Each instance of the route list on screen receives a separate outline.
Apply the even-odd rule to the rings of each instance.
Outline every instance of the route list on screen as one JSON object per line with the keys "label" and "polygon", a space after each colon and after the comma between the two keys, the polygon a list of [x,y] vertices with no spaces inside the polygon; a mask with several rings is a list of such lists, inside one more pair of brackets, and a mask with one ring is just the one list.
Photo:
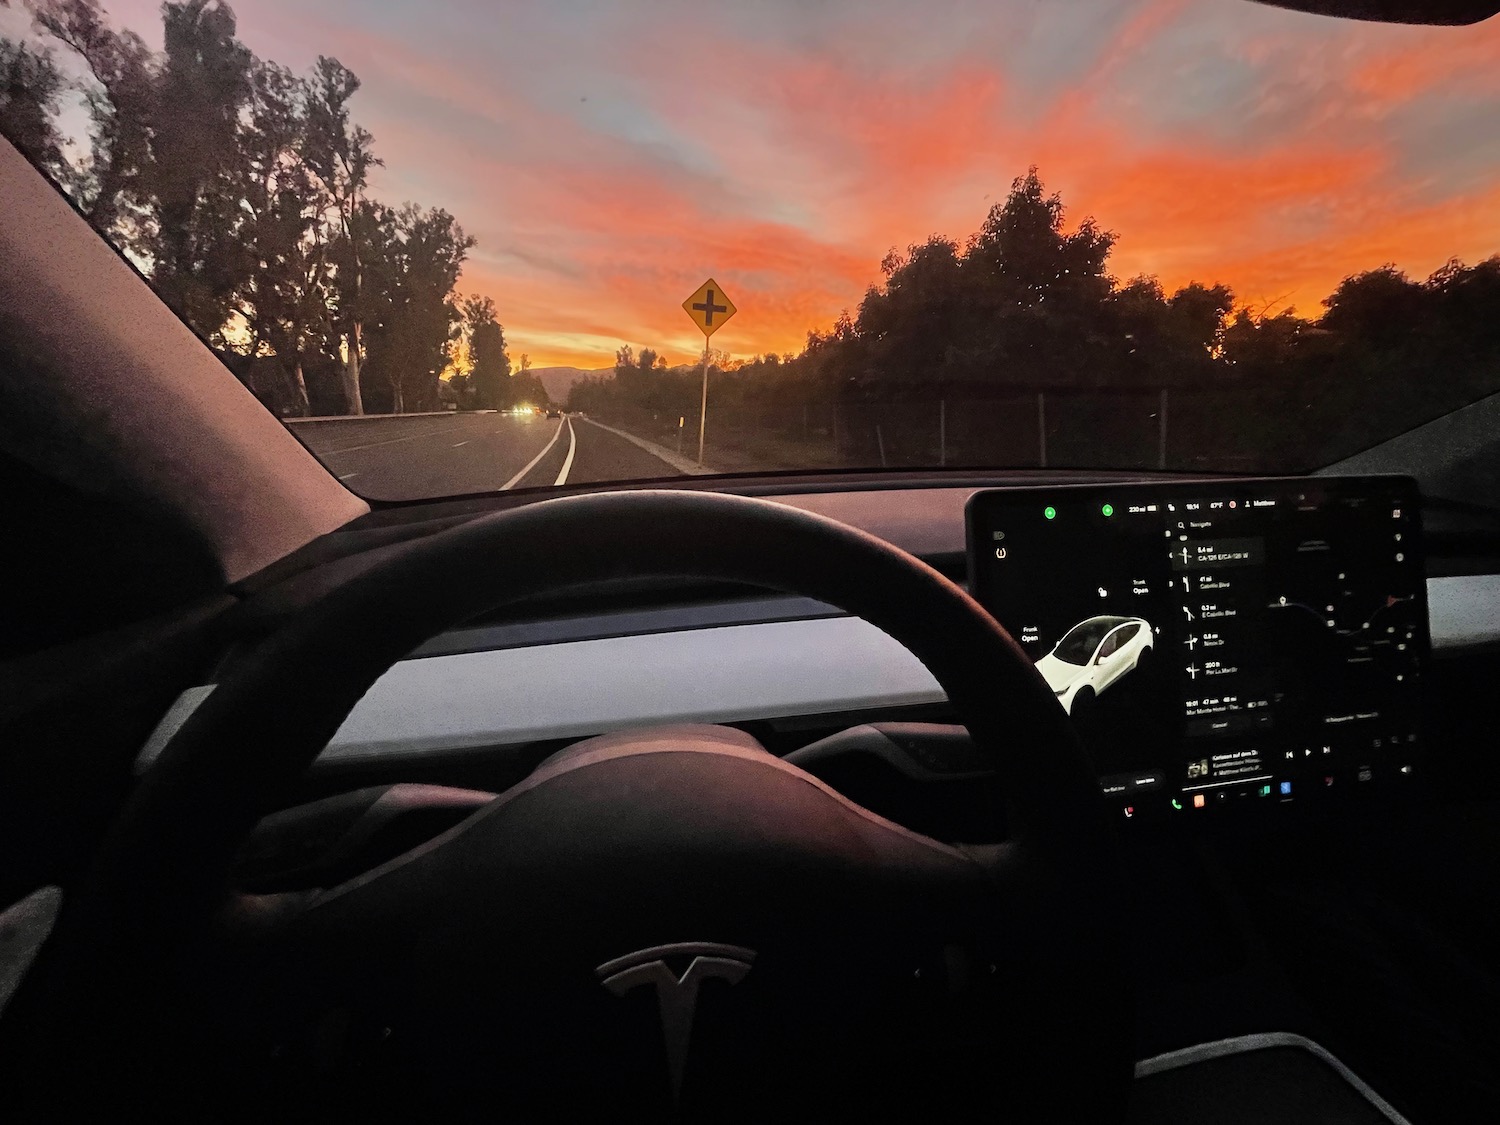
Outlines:
{"label": "route list on screen", "polygon": [[1418,773],[1420,694],[1429,645],[1417,488],[1407,478],[1295,479],[990,490],[973,496],[968,513],[970,569],[975,595],[1020,643],[1073,721],[1122,817],[1143,819],[1352,797],[1364,792],[1400,790]]}

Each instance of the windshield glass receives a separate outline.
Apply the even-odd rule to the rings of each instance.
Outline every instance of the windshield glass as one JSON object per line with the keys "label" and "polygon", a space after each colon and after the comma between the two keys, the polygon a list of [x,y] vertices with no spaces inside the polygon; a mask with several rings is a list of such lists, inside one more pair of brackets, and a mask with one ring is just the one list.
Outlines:
{"label": "windshield glass", "polygon": [[673,0],[507,3],[244,0],[0,0],[0,129],[58,183],[243,383],[353,490],[380,500],[692,473],[927,466],[1296,471],[1327,464],[1497,390],[1500,372],[1500,17],[1474,27],[1433,28],[1352,23],[1236,0],[681,2]]}
{"label": "windshield glass", "polygon": [[1089,619],[1073,627],[1058,643],[1051,654],[1055,657],[1070,664],[1085,666],[1093,656],[1105,635],[1112,629],[1124,622],[1125,618],[1101,616]]}

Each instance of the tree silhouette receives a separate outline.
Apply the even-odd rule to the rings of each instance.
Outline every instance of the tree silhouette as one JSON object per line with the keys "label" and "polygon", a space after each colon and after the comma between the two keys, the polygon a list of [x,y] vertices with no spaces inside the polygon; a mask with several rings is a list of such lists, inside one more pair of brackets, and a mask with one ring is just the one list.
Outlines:
{"label": "tree silhouette", "polygon": [[1361,345],[1378,348],[1388,346],[1410,333],[1425,311],[1425,293],[1422,284],[1412,281],[1391,263],[1376,269],[1345,278],[1324,302],[1326,310],[1321,322],[1323,327]]}
{"label": "tree silhouette", "polygon": [[361,318],[368,320],[368,362],[361,368],[362,396],[378,408],[395,413],[435,409],[439,379],[450,360],[452,347],[460,335],[461,314],[453,295],[460,269],[473,242],[446,211],[407,204],[395,210],[365,203],[355,219],[356,247],[362,273]]}
{"label": "tree silhouette", "polygon": [[93,225],[125,248],[146,251],[142,243],[149,235],[149,186],[145,181],[151,166],[150,132],[156,102],[156,82],[159,63],[137,34],[111,29],[97,0],[35,0],[32,6],[34,26],[78,57],[94,81],[83,94],[91,123],[91,150],[88,160],[66,179],[77,202]]}
{"label": "tree silhouette", "polygon": [[[868,289],[855,314],[843,310],[828,330],[811,330],[802,351],[779,362],[762,356],[715,380],[718,433],[753,443],[761,434],[798,438],[795,456],[762,442],[788,468],[832,453],[842,463],[882,463],[892,451],[913,462],[1015,464],[1017,435],[1039,449],[1037,395],[1073,412],[1062,434],[1073,438],[1070,455],[1101,466],[1176,464],[1278,470],[1320,464],[1500,388],[1500,255],[1472,267],[1454,261],[1419,283],[1389,265],[1347,277],[1328,298],[1319,320],[1238,306],[1229,286],[1193,281],[1168,294],[1154,276],[1117,282],[1108,271],[1115,236],[1088,217],[1070,230],[1064,205],[1031,168],[963,243],[938,235],[883,257],[880,282]],[[644,379],[635,349],[621,348],[613,377],[575,383],[569,404],[657,430],[697,411],[689,367]],[[1164,391],[1173,395],[1175,424],[1167,444],[1159,407]],[[953,427],[970,414],[988,420],[959,433]]]}
{"label": "tree silhouette", "polygon": [[[134,32],[112,28],[98,0],[30,0],[38,44],[0,42],[0,124],[34,160],[55,174],[91,222],[132,256],[171,306],[216,349],[257,394],[279,413],[307,414],[312,406],[362,414],[367,397],[384,410],[422,409],[438,404],[438,378],[458,334],[456,278],[472,242],[448,213],[409,205],[393,209],[369,198],[369,172],[380,165],[371,134],[351,117],[360,79],[334,58],[321,56],[305,78],[257,57],[238,39],[235,12],[221,0],[171,0],[162,6],[164,51],[154,54]],[[73,163],[56,129],[64,81],[52,51],[75,55],[86,76],[80,88],[90,125],[88,155]],[[492,384],[490,357],[478,375]]]}
{"label": "tree silhouette", "polygon": [[511,374],[511,364],[507,351],[502,326],[497,322],[494,301],[488,297],[470,296],[461,305],[464,335],[470,364],[469,377],[473,385],[476,403],[481,408],[495,409],[512,405],[506,384]]}
{"label": "tree silhouette", "polygon": [[315,65],[307,111],[307,138],[303,158],[323,189],[334,214],[336,231],[335,316],[345,360],[342,372],[342,385],[349,414],[363,413],[361,369],[364,351],[364,326],[368,312],[364,292],[366,249],[376,233],[368,227],[378,209],[366,206],[365,198],[370,170],[383,164],[373,153],[373,136],[351,120],[349,102],[361,86],[358,78],[335,59],[320,55]]}
{"label": "tree silhouette", "polygon": [[266,351],[288,358],[296,413],[307,413],[310,395],[304,370],[309,354],[317,354],[322,339],[330,330],[329,285],[332,266],[329,255],[332,232],[326,220],[332,199],[302,158],[307,135],[308,83],[275,64],[258,62],[252,69],[248,116],[239,138],[242,157],[238,190],[241,217],[240,242],[250,257],[235,310],[249,334],[251,356]]}
{"label": "tree silhouette", "polygon": [[231,9],[212,0],[189,0],[162,6],[166,49],[155,78],[149,121],[151,158],[144,176],[153,222],[140,244],[153,262],[152,279],[164,299],[195,325],[223,325],[229,317],[232,300],[250,266],[239,231],[243,160],[240,118],[252,92],[253,55],[235,38],[236,22]]}
{"label": "tree silhouette", "polygon": [[0,39],[0,131],[31,161],[56,176],[61,175],[68,166],[62,151],[63,140],[55,121],[65,83],[50,50],[38,49],[27,44]]}

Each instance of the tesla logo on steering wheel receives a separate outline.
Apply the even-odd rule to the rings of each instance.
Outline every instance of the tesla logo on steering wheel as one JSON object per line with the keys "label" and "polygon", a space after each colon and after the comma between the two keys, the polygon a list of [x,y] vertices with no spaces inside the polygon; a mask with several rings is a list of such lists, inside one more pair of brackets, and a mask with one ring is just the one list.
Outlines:
{"label": "tesla logo on steering wheel", "polygon": [[[674,1098],[680,1095],[681,1087],[700,986],[704,980],[721,979],[732,985],[739,982],[750,970],[757,954],[748,948],[716,943],[680,943],[647,948],[601,964],[595,971],[606,989],[621,997],[641,986],[650,985],[655,987]],[[680,977],[667,965],[667,958],[681,959],[693,958]]]}

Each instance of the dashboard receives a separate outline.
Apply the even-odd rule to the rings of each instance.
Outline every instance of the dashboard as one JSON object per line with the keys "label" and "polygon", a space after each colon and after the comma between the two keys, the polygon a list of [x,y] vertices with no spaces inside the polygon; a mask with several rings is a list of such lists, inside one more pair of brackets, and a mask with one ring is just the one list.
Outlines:
{"label": "dashboard", "polygon": [[980,491],[968,502],[966,526],[972,591],[1027,652],[1077,729],[1100,773],[1102,789],[1128,820],[1227,810],[1250,811],[1276,803],[1341,800],[1354,788],[1398,787],[1417,776],[1422,737],[1422,681],[1429,655],[1427,596],[1418,491],[1408,478],[1300,478]]}
{"label": "dashboard", "polygon": [[[943,774],[941,757],[954,749],[945,695],[923,666],[886,634],[828,604],[763,591],[660,589],[475,620],[432,639],[384,674],[341,726],[311,772],[331,790],[349,781],[439,779],[492,788],[562,744],[610,730],[680,722],[740,724],[789,760],[818,742],[825,756],[852,750],[883,757],[904,774],[961,786],[963,770]],[[1448,539],[1423,579],[1422,516],[1409,482],[1310,477],[1277,484],[1322,499],[1314,509],[1278,508],[1277,524],[1227,537],[1263,540],[1251,565],[1234,567],[1242,587],[1276,602],[1228,619],[1244,626],[1207,657],[1238,671],[1212,677],[1242,695],[1272,716],[1245,732],[1218,696],[1180,694],[1181,682],[1131,705],[1154,708],[1093,749],[1105,786],[1125,825],[1191,820],[1205,824],[1418,790],[1434,747],[1432,722],[1381,690],[1382,724],[1364,717],[1367,707],[1315,712],[1332,665],[1303,652],[1299,604],[1338,610],[1328,643],[1385,597],[1411,598],[1381,610],[1381,630],[1408,621],[1414,635],[1394,642],[1417,676],[1390,683],[1450,690],[1472,654],[1500,649],[1500,576],[1456,569]],[[1168,578],[1178,575],[1164,555],[1168,536],[1160,496],[1180,486],[1170,478],[1094,474],[1082,489],[1053,473],[832,489],[769,483],[753,494],[843,521],[901,547],[976,590],[1038,660],[1087,616],[1138,617],[1152,627],[1152,655],[1096,695],[1101,716],[1123,709],[1151,675],[1160,683],[1166,646],[1154,630],[1176,630]],[[347,552],[247,593],[241,620],[259,636],[292,618],[358,566],[371,536],[390,543],[399,529],[374,526]],[[994,573],[966,540],[966,515],[1010,503],[1020,523],[987,528],[989,554],[1004,530],[1008,572]],[[173,702],[138,755],[137,770],[147,770],[168,739],[214,687],[205,681]],[[1220,478],[1187,489],[1193,501],[1236,503],[1200,518],[1242,519],[1242,491],[1261,492],[1272,483]],[[1348,557],[1360,584],[1328,601],[1321,565]],[[1031,608],[1004,601],[1029,585],[1027,566],[1063,587]],[[1373,483],[1402,499],[1402,516],[1358,514]],[[914,728],[895,740],[874,736],[868,723],[932,724],[933,746]],[[1361,676],[1389,666],[1383,641],[1365,673],[1351,665],[1355,703]],[[1143,571],[1118,561],[1156,543]],[[1228,723],[1222,732],[1188,735],[1187,722]],[[1170,636],[1195,656],[1205,648],[1179,629]],[[1327,519],[1338,525],[1319,537],[1293,534]],[[831,746],[828,737],[858,726],[864,736]],[[1077,518],[1045,520],[1045,507],[1074,512]],[[1150,594],[1117,594],[1146,577]],[[1067,547],[1068,535],[1089,527],[1083,546]],[[1250,691],[1272,674],[1269,696]],[[1372,570],[1377,545],[1391,557]],[[1037,533],[1035,558],[1021,549]],[[1243,784],[1189,790],[1219,780]],[[1199,682],[1185,664],[1177,675]],[[1354,736],[1371,740],[1363,754]]]}

